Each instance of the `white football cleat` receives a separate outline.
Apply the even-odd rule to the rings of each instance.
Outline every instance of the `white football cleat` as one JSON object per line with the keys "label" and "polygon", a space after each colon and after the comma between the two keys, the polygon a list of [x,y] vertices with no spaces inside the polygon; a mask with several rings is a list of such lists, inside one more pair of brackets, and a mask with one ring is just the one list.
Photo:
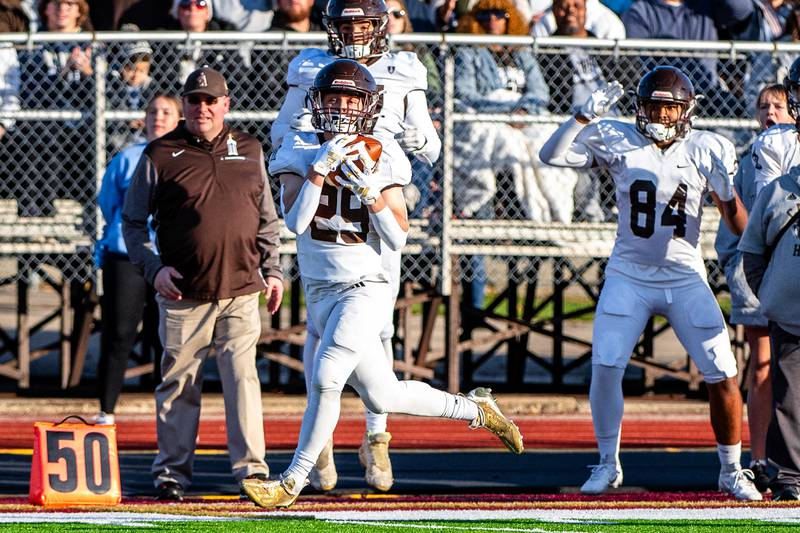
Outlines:
{"label": "white football cleat", "polygon": [[622,484],[623,476],[621,466],[614,464],[600,464],[598,465],[590,465],[591,471],[590,477],[582,486],[580,490],[582,494],[602,494],[606,492],[611,488],[617,488]]}
{"label": "white football cleat", "polygon": [[392,486],[394,481],[391,463],[389,456],[388,449],[391,438],[391,434],[387,432],[381,432],[368,435],[365,434],[361,445],[359,449],[359,459],[362,466],[366,469],[365,476],[366,482],[371,486],[381,491],[388,491]]}
{"label": "white football cleat", "polygon": [[761,501],[763,497],[754,484],[755,476],[751,470],[747,469],[740,469],[728,472],[720,471],[718,483],[718,487],[720,491],[734,496],[737,500],[748,501]]}
{"label": "white football cleat", "polygon": [[331,438],[323,449],[314,467],[309,475],[309,481],[312,487],[318,490],[326,492],[335,488],[338,480],[338,476],[334,462],[333,449],[333,442]]}

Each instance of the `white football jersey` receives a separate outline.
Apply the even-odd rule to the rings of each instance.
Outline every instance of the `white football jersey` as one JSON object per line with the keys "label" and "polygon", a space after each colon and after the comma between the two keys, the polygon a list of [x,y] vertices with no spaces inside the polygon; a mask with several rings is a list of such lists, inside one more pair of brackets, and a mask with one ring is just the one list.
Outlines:
{"label": "white football jersey", "polygon": [[575,141],[584,145],[600,165],[608,167],[615,183],[618,212],[618,230],[610,264],[618,259],[620,263],[634,263],[638,265],[671,269],[680,272],[696,272],[705,274],[699,243],[703,198],[709,186],[709,179],[715,168],[714,159],[722,162],[721,166],[728,175],[719,179],[728,179],[732,184],[737,162],[734,146],[726,139],[711,132],[692,130],[663,151],[636,129],[635,125],[614,120],[602,120],[584,128]]}
{"label": "white football jersey", "polygon": [[[313,221],[303,234],[297,236],[297,251],[300,273],[303,279],[334,282],[346,282],[369,278],[390,279],[381,258],[380,238],[370,222],[368,209],[347,189],[326,184],[323,187],[318,208]],[[280,148],[272,154],[269,163],[269,174],[276,177],[288,173],[304,177],[312,163],[320,146],[320,135],[314,132],[300,132],[292,130],[287,135]],[[371,177],[376,187],[383,189],[395,183],[388,163],[381,157],[378,162],[378,167]],[[384,148],[395,140],[380,139]],[[281,190],[281,205],[283,210],[283,190]]]}
{"label": "white football jersey", "polygon": [[751,151],[755,172],[756,195],[767,185],[779,177],[788,173],[791,168],[800,164],[800,144],[797,129],[794,124],[777,124],[762,132],[757,137]]}
{"label": "white football jersey", "polygon": [[[406,97],[411,91],[427,91],[427,72],[415,53],[406,51],[394,51],[385,54],[376,62],[367,66],[383,94],[382,108],[374,129],[375,136],[392,138],[403,131],[403,125],[406,121]],[[290,63],[287,75],[287,86],[300,89],[307,94],[319,70],[338,58],[326,50],[317,48],[305,48]],[[387,151],[395,175],[407,178],[405,185],[411,182],[411,166],[401,147],[397,143]],[[290,109],[282,107],[280,115],[273,127],[280,132],[285,126],[277,122],[293,116],[303,108]],[[294,107],[301,105],[299,101],[287,99],[282,106]],[[278,139],[273,139],[273,143],[277,144]]]}

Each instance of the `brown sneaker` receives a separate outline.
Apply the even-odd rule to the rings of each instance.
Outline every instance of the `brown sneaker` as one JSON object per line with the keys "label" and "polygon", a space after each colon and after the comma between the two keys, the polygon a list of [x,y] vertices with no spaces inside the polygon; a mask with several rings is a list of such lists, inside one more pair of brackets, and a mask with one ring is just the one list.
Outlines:
{"label": "brown sneaker", "polygon": [[473,429],[484,428],[495,434],[508,449],[515,453],[520,454],[524,451],[523,438],[518,428],[515,423],[504,415],[500,410],[491,394],[491,389],[480,387],[469,392],[467,398],[475,402],[479,409],[479,414],[478,418],[471,422],[469,427]]}
{"label": "brown sneaker", "polygon": [[388,491],[393,485],[393,476],[391,462],[389,456],[388,449],[391,438],[391,434],[387,432],[382,432],[369,435],[365,434],[361,445],[359,449],[359,459],[362,466],[366,469],[365,478],[366,482],[371,486],[381,491]]}

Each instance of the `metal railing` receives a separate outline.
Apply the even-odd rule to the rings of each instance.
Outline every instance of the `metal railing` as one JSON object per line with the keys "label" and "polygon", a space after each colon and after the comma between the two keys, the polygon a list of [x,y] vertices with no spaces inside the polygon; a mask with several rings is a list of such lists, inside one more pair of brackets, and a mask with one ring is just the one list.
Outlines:
{"label": "metal railing", "polygon": [[[417,231],[406,252],[419,257],[416,271],[435,271],[441,293],[448,294],[453,277],[450,258],[467,254],[484,256],[595,255],[608,251],[615,223],[613,185],[608,176],[542,168],[536,157],[545,129],[564,121],[568,114],[553,109],[569,99],[574,87],[547,87],[549,99],[538,112],[486,112],[464,99],[459,82],[459,62],[465,50],[500,47],[494,55],[508,74],[518,67],[513,55],[521,51],[530,54],[543,72],[553,67],[568,68],[571,53],[585,54],[608,78],[620,75],[627,89],[632,89],[647,65],[678,58],[691,76],[704,74],[690,69],[709,59],[717,65],[721,81],[714,88],[732,97],[705,109],[695,126],[720,131],[733,139],[743,151],[757,123],[743,111],[749,85],[779,79],[779,64],[800,53],[798,43],[709,42],[512,37],[502,38],[453,34],[405,34],[392,40],[394,47],[412,46],[430,58],[428,64],[440,81],[440,91],[427,93],[433,115],[441,119],[443,154],[427,178],[437,184],[438,191],[428,192],[426,210],[415,208]],[[180,68],[189,59],[236,57],[219,61],[233,89],[233,108],[228,121],[259,135],[269,153],[269,123],[277,114],[287,63],[302,47],[326,47],[325,34],[215,32],[211,33],[154,32],[128,34],[100,32],[85,34],[1,34],[0,47],[12,45],[17,56],[19,108],[0,105],[0,120],[15,122],[13,127],[0,142],[0,158],[5,176],[0,179],[0,197],[19,203],[21,225],[30,217],[52,217],[54,210],[43,207],[59,199],[73,200],[84,208],[77,254],[62,254],[63,250],[27,256],[30,263],[54,260],[75,281],[93,276],[86,238],[95,239],[102,226],[95,199],[106,164],[125,142],[141,134],[130,128],[131,121],[144,117],[141,109],[120,104],[120,75],[126,44],[146,40],[154,51],[151,69],[158,90],[176,91],[181,83]],[[37,58],[58,53],[65,43],[92,48],[93,75],[69,85],[78,93],[58,93],[32,77],[39,75]],[[525,159],[497,161],[498,168],[483,168],[474,138],[493,128],[501,138],[509,131],[526,151]],[[30,237],[10,234],[1,236],[0,255],[25,255]],[[544,198],[559,188],[577,188],[587,186],[586,200],[598,214],[581,218],[590,208],[578,208],[578,193],[570,189],[559,199]],[[462,193],[479,180],[482,209],[467,209],[461,202]],[[767,76],[752,80],[751,71],[757,57],[776,67]],[[552,236],[554,226],[561,232],[573,232],[568,246]],[[629,100],[621,104],[619,118],[630,119]],[[455,281],[466,279],[470,275],[460,268]],[[291,237],[285,238],[285,252],[292,253]],[[566,221],[553,213],[571,210]],[[713,249],[703,248],[708,257],[714,257]],[[429,184],[415,182],[420,190]]]}

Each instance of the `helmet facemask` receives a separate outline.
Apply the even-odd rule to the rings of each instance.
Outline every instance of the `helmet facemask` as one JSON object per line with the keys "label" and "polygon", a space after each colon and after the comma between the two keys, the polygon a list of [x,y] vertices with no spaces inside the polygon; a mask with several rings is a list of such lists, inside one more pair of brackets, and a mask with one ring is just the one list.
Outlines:
{"label": "helmet facemask", "polygon": [[[667,142],[684,136],[691,128],[692,117],[696,108],[696,99],[692,98],[689,102],[674,99],[671,94],[659,95],[655,92],[650,98],[638,97],[636,107],[636,126],[639,132],[657,142]],[[659,103],[680,105],[680,112],[677,120],[668,124],[652,121],[649,112],[650,106]]]}
{"label": "helmet facemask", "polygon": [[[364,58],[375,57],[382,55],[388,51],[388,41],[386,37],[388,25],[388,14],[382,14],[378,16],[342,16],[334,18],[325,17],[324,24],[328,34],[329,46],[331,53],[339,57],[356,60]],[[345,33],[339,29],[344,23],[357,24],[365,21],[370,22],[371,29],[364,31],[355,32],[349,31]]]}
{"label": "helmet facemask", "polygon": [[[312,123],[315,128],[322,131],[337,134],[348,134],[371,133],[377,120],[379,95],[358,89],[334,87],[327,87],[319,88],[311,87],[310,92],[312,111]],[[325,96],[330,93],[340,93],[358,96],[362,103],[361,110],[356,109],[336,107],[325,107]]]}

